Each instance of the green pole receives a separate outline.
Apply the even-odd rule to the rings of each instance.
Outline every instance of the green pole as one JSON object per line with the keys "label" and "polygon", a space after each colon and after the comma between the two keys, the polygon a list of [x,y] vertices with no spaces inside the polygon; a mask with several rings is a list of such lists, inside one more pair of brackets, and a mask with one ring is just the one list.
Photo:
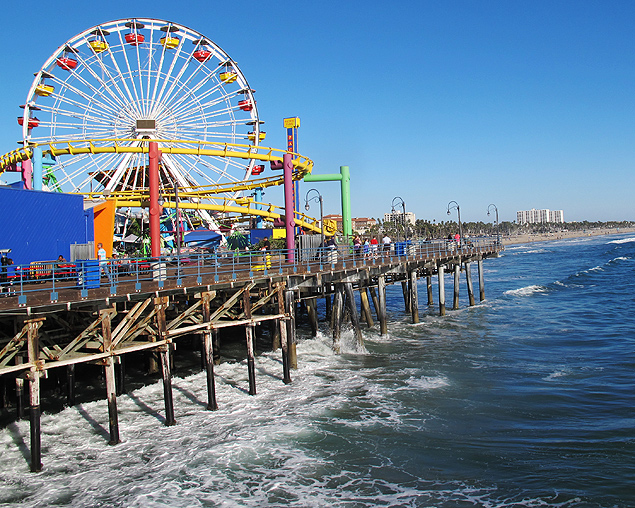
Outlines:
{"label": "green pole", "polygon": [[350,171],[348,166],[340,166],[340,174],[328,174],[318,175],[310,174],[305,176],[303,180],[307,182],[341,181],[342,224],[344,236],[348,238],[352,235],[351,195],[350,188]]}
{"label": "green pole", "polygon": [[352,234],[351,198],[350,191],[350,171],[348,166],[340,166],[341,180],[341,190],[342,212],[342,216],[343,232],[345,237],[350,238]]}

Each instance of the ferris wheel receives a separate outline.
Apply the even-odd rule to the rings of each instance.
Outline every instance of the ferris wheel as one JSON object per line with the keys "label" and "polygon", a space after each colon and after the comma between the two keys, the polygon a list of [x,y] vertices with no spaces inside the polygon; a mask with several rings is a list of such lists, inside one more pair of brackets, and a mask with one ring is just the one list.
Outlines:
{"label": "ferris wheel", "polygon": [[[70,140],[88,140],[96,147],[116,144],[127,147],[140,147],[145,139],[161,139],[163,146],[186,147],[188,141],[206,142],[211,147],[234,143],[256,146],[265,138],[258,115],[254,93],[235,61],[215,43],[201,34],[182,25],[162,20],[137,18],[112,21],[86,30],[61,45],[37,72],[18,121],[22,125],[24,145]],[[131,150],[117,153],[85,153],[45,160],[43,180],[47,190],[63,192],[89,192],[132,191],[147,187],[147,154]],[[161,157],[160,186],[170,189],[173,185],[192,187],[242,181],[264,169],[249,162],[223,157],[205,157],[195,154],[165,154]]]}

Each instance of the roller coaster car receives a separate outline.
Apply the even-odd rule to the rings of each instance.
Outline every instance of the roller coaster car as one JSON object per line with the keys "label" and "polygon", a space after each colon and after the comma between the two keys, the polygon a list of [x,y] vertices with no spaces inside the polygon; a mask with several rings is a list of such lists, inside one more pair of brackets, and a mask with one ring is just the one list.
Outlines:
{"label": "roller coaster car", "polygon": [[160,39],[160,43],[167,49],[174,49],[179,45],[180,41],[180,39],[176,37],[164,37]]}
{"label": "roller coaster car", "polygon": [[58,66],[65,70],[69,71],[73,69],[77,66],[78,61],[74,59],[69,57],[63,56],[65,57],[62,57],[58,58],[56,62]]}
{"label": "roller coaster car", "polygon": [[212,55],[210,51],[202,49],[198,50],[193,53],[193,57],[197,60],[202,63],[208,60]]}
{"label": "roller coaster car", "polygon": [[142,34],[134,33],[129,33],[125,35],[125,41],[133,46],[136,46],[144,42],[145,38],[146,37]]}

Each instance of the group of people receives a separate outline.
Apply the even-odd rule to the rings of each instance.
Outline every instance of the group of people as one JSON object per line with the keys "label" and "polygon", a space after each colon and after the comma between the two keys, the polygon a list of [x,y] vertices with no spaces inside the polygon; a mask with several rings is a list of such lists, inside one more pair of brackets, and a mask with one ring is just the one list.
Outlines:
{"label": "group of people", "polygon": [[[379,242],[376,236],[369,238],[362,239],[359,235],[355,235],[353,239],[353,244],[354,256],[357,258],[365,257],[370,258],[377,258],[379,253]],[[389,252],[391,247],[391,238],[387,234],[382,240],[382,248],[384,252]]]}

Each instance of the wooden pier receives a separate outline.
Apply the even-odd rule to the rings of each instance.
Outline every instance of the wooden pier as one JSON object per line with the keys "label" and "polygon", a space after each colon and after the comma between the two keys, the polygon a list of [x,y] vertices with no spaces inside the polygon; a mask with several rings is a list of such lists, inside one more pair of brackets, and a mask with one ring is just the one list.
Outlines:
{"label": "wooden pier", "polygon": [[184,337],[199,337],[207,375],[208,410],[217,409],[214,370],[221,344],[221,331],[229,328],[245,337],[250,395],[257,394],[254,342],[257,327],[270,326],[273,348],[281,350],[283,383],[291,383],[291,371],[297,367],[296,348],[296,308],[301,301],[305,306],[313,335],[318,331],[317,298],[325,298],[333,339],[333,349],[339,352],[344,316],[348,315],[358,343],[363,344],[362,319],[369,328],[375,326],[371,301],[381,334],[387,334],[386,285],[402,283],[405,309],[416,324],[419,320],[418,278],[426,278],[427,304],[433,305],[432,277],[438,277],[438,302],[440,315],[446,314],[444,272],[454,273],[454,309],[458,308],[459,274],[465,273],[469,305],[475,305],[471,271],[472,263],[477,263],[480,301],[485,298],[482,262],[485,258],[497,256],[501,248],[493,239],[481,239],[459,248],[452,242],[416,242],[401,249],[356,257],[347,247],[327,256],[298,251],[295,263],[287,263],[284,253],[226,258],[214,257],[172,261],[157,259],[145,274],[128,270],[125,276],[109,267],[108,277],[99,277],[97,287],[88,287],[80,278],[56,281],[54,271],[50,279],[32,283],[22,280],[3,293],[0,303],[0,376],[7,380],[15,379],[17,412],[21,415],[27,404],[23,401],[25,380],[28,384],[31,439],[31,471],[41,471],[40,430],[40,380],[52,369],[65,368],[68,382],[68,403],[74,404],[74,370],[76,365],[87,363],[103,366],[110,425],[110,444],[119,443],[117,396],[123,388],[124,359],[126,354],[144,352],[149,355],[150,371],[161,372],[164,389],[166,426],[175,424],[171,379],[172,357],[177,340]]}

